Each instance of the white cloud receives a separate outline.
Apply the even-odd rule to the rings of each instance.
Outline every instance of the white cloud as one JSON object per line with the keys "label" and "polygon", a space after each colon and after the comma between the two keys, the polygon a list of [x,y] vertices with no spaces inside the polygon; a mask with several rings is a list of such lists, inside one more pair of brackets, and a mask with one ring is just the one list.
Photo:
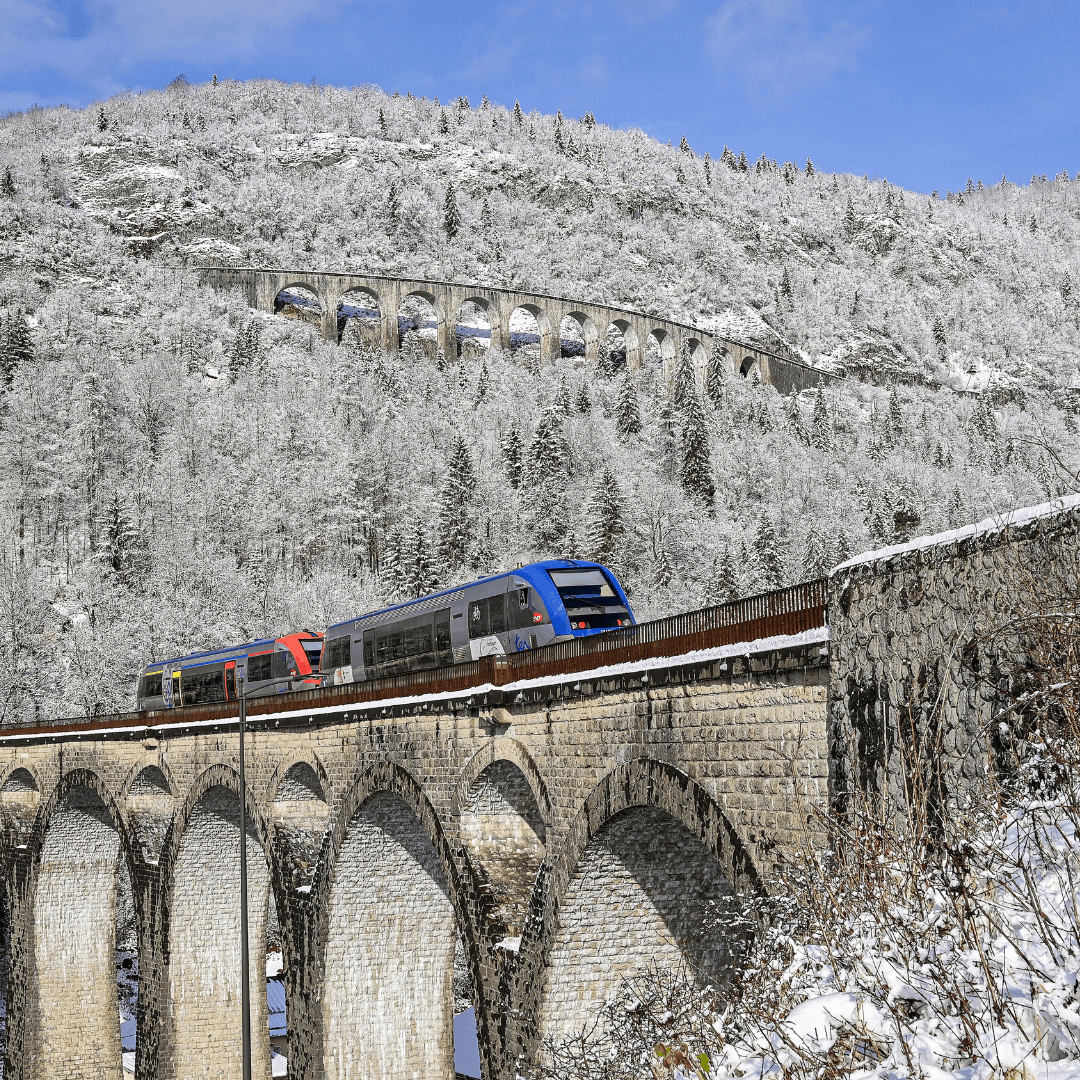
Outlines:
{"label": "white cloud", "polygon": [[129,75],[144,64],[174,58],[182,71],[183,62],[206,64],[254,58],[271,38],[277,46],[287,43],[290,29],[303,22],[329,23],[344,16],[348,2],[332,6],[320,0],[84,0],[88,29],[77,37],[69,35],[67,19],[41,0],[4,0],[5,17],[0,26],[0,68],[4,73],[0,93],[8,102],[36,100],[36,85],[77,87],[91,95],[107,95],[127,88]]}
{"label": "white cloud", "polygon": [[726,0],[708,22],[708,50],[721,70],[735,70],[759,92],[786,93],[797,86],[822,80],[841,68],[852,66],[870,35],[865,21],[874,4],[838,5],[834,2],[811,3],[806,0]]}

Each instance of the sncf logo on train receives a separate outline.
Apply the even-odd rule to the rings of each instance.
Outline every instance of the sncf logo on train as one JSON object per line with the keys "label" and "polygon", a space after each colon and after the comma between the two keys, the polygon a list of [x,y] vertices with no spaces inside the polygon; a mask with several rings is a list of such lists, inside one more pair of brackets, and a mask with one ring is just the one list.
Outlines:
{"label": "sncf logo on train", "polygon": [[335,624],[322,633],[308,631],[184,657],[149,666],[140,674],[137,709],[144,711],[235,699],[242,686],[246,698],[309,689],[317,686],[358,682],[536,648],[555,642],[635,625],[627,595],[611,570],[593,561],[550,560],[532,564]]}

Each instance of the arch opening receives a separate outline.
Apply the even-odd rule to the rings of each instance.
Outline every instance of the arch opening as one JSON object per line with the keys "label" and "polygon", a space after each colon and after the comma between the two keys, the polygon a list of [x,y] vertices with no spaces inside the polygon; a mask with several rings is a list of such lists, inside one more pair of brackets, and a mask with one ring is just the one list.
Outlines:
{"label": "arch opening", "polygon": [[398,311],[398,323],[399,339],[402,350],[415,349],[434,359],[437,354],[438,344],[438,313],[432,296],[418,292],[409,294],[402,298]]}
{"label": "arch opening", "polygon": [[[240,1042],[240,1003],[239,802],[235,793],[223,785],[211,786],[194,805],[183,832],[172,871],[172,901],[169,919],[167,980],[172,1022],[165,1035],[167,1059],[183,1064],[184,1074],[211,1073],[232,1080],[241,1079]],[[272,906],[267,859],[250,823],[246,837],[250,950],[251,1019],[253,1072],[264,1077],[271,1075],[265,952],[253,943],[267,941]],[[212,1043],[207,1038],[208,1028],[218,1033]]]}
{"label": "arch opening", "polygon": [[323,311],[321,302],[317,293],[313,288],[299,283],[287,286],[278,293],[274,301],[274,313],[289,318],[300,320],[321,327]]}
{"label": "arch opening", "polygon": [[504,940],[506,947],[515,948],[519,943],[535,879],[546,853],[546,827],[531,786],[519,767],[508,760],[499,760],[486,767],[468,789],[461,811],[461,833],[484,895],[489,898],[490,906],[485,916],[495,936]]}
{"label": "arch opening", "polygon": [[339,341],[343,344],[357,345],[364,344],[373,347],[380,347],[382,339],[382,313],[378,297],[374,290],[362,287],[356,287],[345,292],[338,303],[336,323]]}
{"label": "arch opening", "polygon": [[321,780],[313,767],[307,761],[299,761],[292,765],[287,771],[281,782],[275,795],[275,802],[304,802],[317,801],[326,802],[326,798]]}
{"label": "arch opening", "polygon": [[126,980],[120,977],[124,959],[135,953],[134,916],[127,862],[121,856],[120,836],[111,812],[99,794],[89,786],[77,785],[65,792],[49,817],[38,856],[32,910],[34,989],[28,997],[23,1037],[33,1078],[69,1075],[72,1060],[79,1060],[82,1074],[120,1079],[123,1066],[120,1023],[134,1024],[136,1000]]}
{"label": "arch opening", "polygon": [[133,797],[144,796],[158,797],[165,796],[171,797],[172,793],[169,783],[161,769],[156,766],[148,766],[140,771],[131,784],[128,794]]}
{"label": "arch opening", "polygon": [[571,312],[564,316],[560,324],[559,332],[561,357],[582,357],[588,360],[595,360],[599,333],[591,319],[579,312]]}
{"label": "arch opening", "polygon": [[459,308],[455,316],[455,324],[454,328],[457,357],[474,358],[490,347],[492,336],[492,319],[486,301],[474,300],[466,300]]}
{"label": "arch opening", "polygon": [[38,792],[38,785],[32,774],[26,768],[16,768],[8,777],[4,783],[0,793],[9,794]]}
{"label": "arch opening", "polygon": [[701,340],[690,336],[685,343],[688,348],[697,386],[700,388],[704,387],[706,370],[708,361],[708,351]]}
{"label": "arch opening", "polygon": [[753,356],[746,356],[740,365],[739,372],[742,377],[750,377],[756,371],[760,374],[757,361]]}
{"label": "arch opening", "polygon": [[434,1080],[454,1080],[454,969],[458,935],[454,910],[438,856],[416,813],[400,795],[380,790],[364,801],[350,820],[331,875],[323,992],[324,1039],[324,1075],[331,1080],[361,1075],[420,1076]]}
{"label": "arch opening", "polygon": [[685,968],[713,985],[722,986],[731,979],[734,956],[730,917],[733,893],[729,880],[708,847],[678,819],[654,806],[634,806],[613,816],[592,836],[575,869],[562,902],[547,961],[538,1017],[542,1041],[567,1039],[580,1031],[618,991],[622,981],[654,965],[671,969]]}
{"label": "arch opening", "polygon": [[645,358],[646,362],[667,368],[672,366],[676,357],[676,350],[674,337],[662,328],[655,328],[649,331],[646,340]]}
{"label": "arch opening", "polygon": [[631,332],[628,323],[619,321],[610,323],[605,332],[603,340],[598,347],[598,366],[601,373],[609,377],[620,372],[628,364],[628,343],[626,335]]}
{"label": "arch opening", "polygon": [[539,308],[530,304],[516,308],[510,315],[509,324],[510,347],[511,353],[516,355],[518,359],[533,365],[539,365],[541,354],[541,329],[539,319]]}

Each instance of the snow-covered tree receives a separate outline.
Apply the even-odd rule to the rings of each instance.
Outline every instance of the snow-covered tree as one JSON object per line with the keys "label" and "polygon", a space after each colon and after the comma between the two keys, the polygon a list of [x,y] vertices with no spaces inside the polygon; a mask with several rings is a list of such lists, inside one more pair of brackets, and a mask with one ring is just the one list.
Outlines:
{"label": "snow-covered tree", "polygon": [[459,434],[455,439],[448,458],[440,500],[438,524],[438,554],[446,577],[452,576],[469,562],[474,536],[474,529],[472,501],[476,483],[471,453],[464,437]]}
{"label": "snow-covered tree", "polygon": [[589,557],[596,561],[609,565],[615,562],[624,529],[622,497],[618,482],[612,469],[606,466],[595,488],[589,504],[587,546]]}

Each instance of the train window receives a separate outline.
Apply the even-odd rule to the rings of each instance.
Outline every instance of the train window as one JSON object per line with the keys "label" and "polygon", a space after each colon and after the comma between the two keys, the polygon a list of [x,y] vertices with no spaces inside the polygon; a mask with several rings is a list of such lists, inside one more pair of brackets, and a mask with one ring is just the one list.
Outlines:
{"label": "train window", "polygon": [[328,642],[328,670],[349,666],[351,662],[351,640],[349,636],[332,639]]}
{"label": "train window", "polygon": [[318,639],[306,639],[301,643],[310,667],[314,671],[319,669],[322,647],[322,641]]}
{"label": "train window", "polygon": [[271,676],[271,662],[272,654],[268,652],[250,656],[248,660],[248,682],[252,683],[269,680]]}
{"label": "train window", "polygon": [[236,700],[235,671],[235,665],[226,666],[225,676],[226,688],[226,695],[229,700]]}
{"label": "train window", "polygon": [[160,697],[162,694],[162,675],[160,671],[156,673],[144,676],[142,693],[143,697]]}
{"label": "train window", "polygon": [[470,602],[468,619],[469,637],[473,639],[488,636],[488,622],[487,599],[476,601]]}
{"label": "train window", "polygon": [[505,594],[488,597],[489,619],[489,634],[503,634],[506,630],[505,607]]}
{"label": "train window", "polygon": [[203,667],[187,669],[183,671],[183,689],[184,705],[191,705],[225,700],[224,687],[224,673],[221,667],[213,668]]}
{"label": "train window", "polygon": [[298,674],[298,667],[295,656],[288,650],[278,650],[273,653],[272,674],[275,679],[284,679]]}
{"label": "train window", "polygon": [[451,644],[450,623],[450,613],[449,608],[435,613],[434,620],[435,649],[437,654],[435,659],[438,664],[444,665],[453,663],[453,653]]}
{"label": "train window", "polygon": [[401,632],[382,633],[377,637],[376,650],[377,661],[380,667],[393,663],[403,657],[403,636]]}
{"label": "train window", "polygon": [[363,645],[364,668],[370,671],[375,666],[374,653],[374,632],[369,630],[364,632]]}

